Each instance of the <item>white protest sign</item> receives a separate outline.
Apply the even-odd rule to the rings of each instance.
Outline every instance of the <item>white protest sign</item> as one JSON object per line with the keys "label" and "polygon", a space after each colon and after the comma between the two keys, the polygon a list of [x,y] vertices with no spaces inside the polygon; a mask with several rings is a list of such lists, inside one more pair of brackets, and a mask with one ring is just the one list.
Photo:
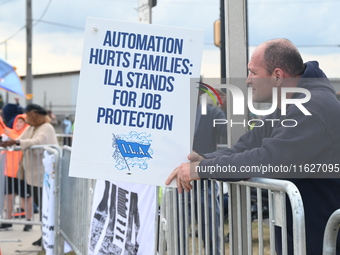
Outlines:
{"label": "white protest sign", "polygon": [[79,85],[70,170],[70,176],[117,181],[158,185],[163,186],[168,175],[180,164],[187,161],[187,156],[191,151],[190,138],[190,120],[196,113],[189,108],[192,104],[190,98],[197,92],[203,43],[203,31],[136,23],[131,23],[95,18],[87,18]]}

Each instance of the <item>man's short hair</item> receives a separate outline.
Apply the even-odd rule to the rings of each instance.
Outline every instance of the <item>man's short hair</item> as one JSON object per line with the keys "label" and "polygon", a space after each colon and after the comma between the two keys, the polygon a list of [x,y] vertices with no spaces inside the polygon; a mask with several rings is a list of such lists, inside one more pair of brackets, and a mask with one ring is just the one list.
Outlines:
{"label": "man's short hair", "polygon": [[304,66],[302,58],[298,50],[290,40],[286,39],[275,39],[273,40],[267,41],[266,47],[264,53],[264,61],[268,74],[271,74],[275,68],[279,68],[288,73],[290,76],[295,77],[302,74],[304,71]]}

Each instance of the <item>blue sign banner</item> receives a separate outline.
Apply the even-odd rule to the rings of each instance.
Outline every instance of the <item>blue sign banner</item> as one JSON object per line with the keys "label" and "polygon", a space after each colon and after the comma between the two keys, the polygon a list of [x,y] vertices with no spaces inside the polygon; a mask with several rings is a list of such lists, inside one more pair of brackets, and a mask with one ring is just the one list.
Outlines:
{"label": "blue sign banner", "polygon": [[123,157],[128,157],[133,158],[131,157],[136,157],[140,158],[147,157],[151,158],[150,154],[148,152],[150,145],[138,144],[140,143],[132,142],[127,142],[123,140],[116,139],[117,146]]}

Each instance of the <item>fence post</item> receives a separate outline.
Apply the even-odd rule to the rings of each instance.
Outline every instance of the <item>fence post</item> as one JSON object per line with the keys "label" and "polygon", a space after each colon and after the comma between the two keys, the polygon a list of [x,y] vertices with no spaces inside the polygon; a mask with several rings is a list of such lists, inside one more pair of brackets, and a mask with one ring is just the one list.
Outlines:
{"label": "fence post", "polygon": [[54,255],[57,255],[62,254],[60,251],[63,246],[61,245],[60,234],[60,168],[60,151],[55,148],[50,147],[48,146],[44,146],[44,150],[48,151],[50,153],[54,154],[54,188],[53,186],[54,192],[54,215],[54,246],[53,251]]}
{"label": "fence post", "polygon": [[340,209],[338,209],[331,215],[327,223],[325,230],[323,242],[323,255],[335,255],[336,253],[336,245],[338,233],[340,226]]}
{"label": "fence post", "polygon": [[[226,55],[226,77],[229,79],[245,77],[247,73],[247,29],[246,0],[239,1],[225,1],[225,22],[225,28],[228,33],[226,33],[225,43]],[[240,232],[236,223],[229,225],[230,233],[234,233],[232,240],[230,240],[230,254],[242,254],[242,250],[247,251],[247,236],[242,236],[238,234],[234,234]],[[245,207],[246,194],[245,187],[240,187],[240,202],[241,208],[240,215],[236,215],[236,206],[234,203],[230,208],[230,223],[237,222],[237,217],[242,222],[246,222],[246,211],[241,209]],[[228,125],[228,146],[231,147],[236,143],[240,136],[244,134],[247,130],[246,126],[239,125],[233,126]],[[232,98],[228,90],[227,93],[227,114],[228,122],[229,124],[231,119],[236,122],[242,122],[241,118],[248,119],[245,113],[245,116],[232,115],[233,110],[232,103]],[[230,199],[236,203],[236,197],[237,191],[232,185],[229,194]],[[246,84],[237,84],[238,87],[244,92],[246,92]],[[236,252],[235,247],[238,247],[240,253]],[[247,227],[242,224],[241,228]],[[240,83],[241,79],[235,82]]]}

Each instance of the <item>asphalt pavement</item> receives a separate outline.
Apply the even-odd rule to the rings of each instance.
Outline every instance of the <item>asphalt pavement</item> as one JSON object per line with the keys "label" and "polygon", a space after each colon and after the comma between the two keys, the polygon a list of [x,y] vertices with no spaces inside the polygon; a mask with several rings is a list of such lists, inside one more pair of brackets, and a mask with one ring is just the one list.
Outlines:
{"label": "asphalt pavement", "polygon": [[42,249],[40,246],[36,246],[32,245],[33,242],[38,240],[41,236],[41,225],[33,225],[33,229],[27,232],[23,231],[24,225],[20,224],[13,224],[11,228],[4,230],[0,229],[0,248],[3,255],[36,255],[41,253]]}

